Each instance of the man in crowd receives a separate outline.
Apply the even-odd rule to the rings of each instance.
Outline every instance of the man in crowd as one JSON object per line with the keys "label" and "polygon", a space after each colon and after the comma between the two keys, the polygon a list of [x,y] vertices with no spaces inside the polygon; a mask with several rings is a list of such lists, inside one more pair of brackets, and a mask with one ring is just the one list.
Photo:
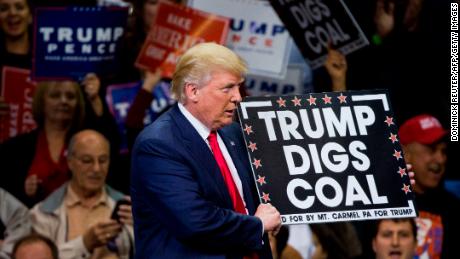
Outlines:
{"label": "man in crowd", "polygon": [[372,242],[372,248],[376,255],[376,259],[388,259],[392,258],[409,259],[414,258],[415,249],[417,242],[416,236],[417,230],[414,219],[410,218],[405,218],[403,219],[388,219],[378,220],[375,226],[375,230]]}
{"label": "man in crowd", "polygon": [[15,259],[59,259],[57,246],[53,241],[46,237],[36,234],[32,234],[26,236],[22,238],[14,245],[12,258]]}
{"label": "man in crowd", "polygon": [[270,204],[259,204],[255,189],[250,166],[239,126],[232,123],[237,104],[241,99],[239,88],[247,68],[243,60],[226,47],[212,43],[201,43],[188,50],[178,61],[172,81],[172,92],[179,103],[143,131],[137,139],[133,149],[131,190],[133,206],[137,258],[271,258],[269,243],[264,233],[278,231],[281,223],[279,212]]}
{"label": "man in crowd", "polygon": [[43,201],[38,204],[31,210],[33,230],[55,241],[59,249],[60,258],[128,258],[132,252],[132,217],[130,205],[122,205],[116,213],[120,220],[111,219],[111,215],[117,201],[124,199],[124,195],[106,185],[105,182],[109,166],[110,148],[109,143],[103,135],[93,130],[83,130],[72,137],[68,149],[68,165],[72,175],[71,180],[58,189]]}
{"label": "man in crowd", "polygon": [[444,189],[443,182],[443,177],[445,173],[446,163],[447,158],[446,153],[446,138],[447,132],[436,118],[430,115],[424,114],[411,118],[402,124],[399,131],[400,141],[402,145],[406,162],[412,164],[416,182],[414,188],[416,200],[416,204],[419,211],[419,216],[417,219],[418,233],[418,246],[415,254],[421,258],[454,258],[458,255],[457,242],[457,237],[460,232],[460,201]]}

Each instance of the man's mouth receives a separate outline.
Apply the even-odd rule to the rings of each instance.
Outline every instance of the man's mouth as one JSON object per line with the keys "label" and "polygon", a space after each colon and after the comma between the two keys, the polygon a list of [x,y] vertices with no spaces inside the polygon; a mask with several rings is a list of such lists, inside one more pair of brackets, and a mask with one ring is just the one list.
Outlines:
{"label": "man's mouth", "polygon": [[88,180],[93,181],[101,181],[103,178],[99,175],[89,175],[87,178]]}
{"label": "man's mouth", "polygon": [[428,167],[429,171],[430,171],[435,174],[438,174],[442,172],[442,166],[438,163],[432,163],[431,165],[430,163]]}
{"label": "man's mouth", "polygon": [[400,258],[402,255],[401,251],[390,251],[389,255],[391,259],[392,258]]}

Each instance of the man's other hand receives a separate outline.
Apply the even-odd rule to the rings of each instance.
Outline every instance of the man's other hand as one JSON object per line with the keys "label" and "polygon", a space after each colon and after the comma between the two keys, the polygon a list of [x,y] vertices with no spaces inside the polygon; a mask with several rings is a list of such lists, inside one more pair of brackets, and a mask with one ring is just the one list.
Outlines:
{"label": "man's other hand", "polygon": [[269,203],[267,204],[260,204],[257,209],[255,215],[257,217],[262,221],[264,229],[265,232],[269,232],[271,231],[276,235],[279,230],[281,226],[281,219],[280,214],[276,208],[270,204]]}
{"label": "man's other hand", "polygon": [[88,229],[83,235],[83,241],[86,248],[91,252],[96,248],[105,245],[112,239],[116,237],[121,231],[121,225],[117,221],[113,220],[108,220],[101,222],[97,223]]}

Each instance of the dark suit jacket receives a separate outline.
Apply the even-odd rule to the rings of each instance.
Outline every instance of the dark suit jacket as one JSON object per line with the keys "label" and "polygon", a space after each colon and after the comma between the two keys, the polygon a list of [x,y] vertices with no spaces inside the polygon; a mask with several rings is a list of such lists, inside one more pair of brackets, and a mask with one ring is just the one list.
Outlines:
{"label": "dark suit jacket", "polygon": [[[167,112],[144,130],[137,139],[133,149],[131,189],[133,209],[136,250],[136,258],[239,258],[251,251],[257,251],[260,258],[271,258],[268,240],[266,234],[262,243],[262,223],[257,217],[239,214],[233,211],[232,203],[218,166],[207,144],[175,105],[172,109]],[[238,124],[233,124],[218,132],[224,141],[240,176],[242,182],[245,201],[250,214],[253,215],[258,204],[253,176],[251,176],[248,157]]]}

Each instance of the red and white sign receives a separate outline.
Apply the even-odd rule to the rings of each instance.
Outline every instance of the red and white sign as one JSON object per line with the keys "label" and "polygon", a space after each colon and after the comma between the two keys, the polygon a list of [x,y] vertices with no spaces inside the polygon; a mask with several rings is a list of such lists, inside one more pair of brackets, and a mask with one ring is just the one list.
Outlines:
{"label": "red and white sign", "polygon": [[32,111],[32,100],[36,86],[36,82],[30,80],[30,70],[22,69],[11,67],[4,67],[2,73],[2,81],[1,96],[3,97],[9,108],[9,112],[0,122],[0,142],[20,134],[28,132],[37,127],[33,118]]}
{"label": "red and white sign", "polygon": [[136,66],[153,71],[160,66],[164,77],[171,77],[174,71],[177,59],[188,49],[197,44],[204,42],[215,42],[220,44],[224,44],[227,36],[229,24],[229,20],[225,18],[186,7],[167,2],[159,1],[158,10],[152,27],[147,37],[136,61]]}

